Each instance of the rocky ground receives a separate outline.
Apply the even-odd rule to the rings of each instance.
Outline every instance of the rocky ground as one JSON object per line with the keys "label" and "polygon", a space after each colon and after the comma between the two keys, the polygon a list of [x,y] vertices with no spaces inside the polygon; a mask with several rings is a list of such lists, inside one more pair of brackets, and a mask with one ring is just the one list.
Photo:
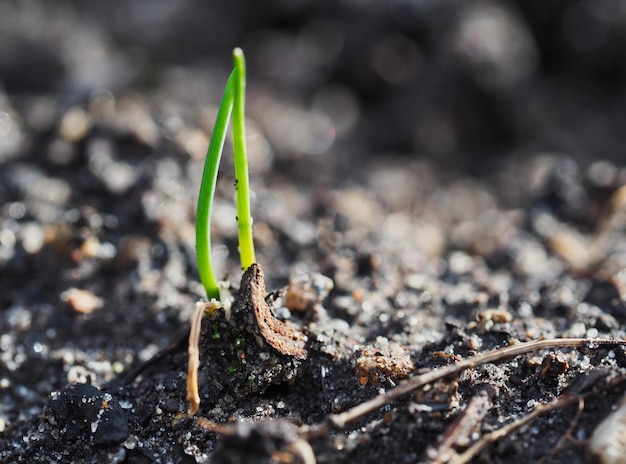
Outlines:
{"label": "rocky ground", "polygon": [[[598,427],[623,399],[626,358],[622,346],[587,343],[579,348],[549,347],[489,363],[429,383],[342,425],[338,415],[419,376],[487,352],[543,338],[624,339],[626,318],[626,206],[624,54],[626,47],[626,12],[615,2],[331,2],[179,2],[73,2],[5,1],[0,11],[0,462],[89,463],[298,462],[599,462],[619,440]],[[234,45],[243,47],[248,60],[248,127],[255,240],[259,265],[243,276],[238,263],[232,165],[228,146],[215,200],[213,245],[219,275],[229,281],[235,300],[230,317],[220,309],[204,316],[200,342],[200,409],[193,420],[186,415],[187,339],[195,305],[204,296],[195,265],[195,205],[206,148]]]}

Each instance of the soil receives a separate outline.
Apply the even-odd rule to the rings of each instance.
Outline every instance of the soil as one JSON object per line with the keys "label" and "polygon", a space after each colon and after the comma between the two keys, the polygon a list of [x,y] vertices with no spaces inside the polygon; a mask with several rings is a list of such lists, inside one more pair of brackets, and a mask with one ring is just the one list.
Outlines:
{"label": "soil", "polygon": [[[315,1],[171,2],[61,2],[8,0],[0,8],[0,463],[391,462],[624,462],[608,456],[625,431],[615,416],[625,391],[626,355],[623,346],[589,342],[578,348],[550,347],[470,368],[419,387],[345,424],[339,415],[418,376],[489,352],[544,338],[625,339],[626,314],[626,196],[624,63],[626,16],[617,2],[529,1],[319,2]],[[204,295],[195,264],[195,205],[206,148],[234,46],[242,46],[248,61],[248,135],[257,264],[243,274],[238,262],[232,162],[227,145],[214,205],[213,256],[234,298],[232,308],[205,313],[200,339],[199,410],[193,419],[186,413],[187,339],[196,304]],[[480,450],[470,448],[496,430],[503,433]]]}

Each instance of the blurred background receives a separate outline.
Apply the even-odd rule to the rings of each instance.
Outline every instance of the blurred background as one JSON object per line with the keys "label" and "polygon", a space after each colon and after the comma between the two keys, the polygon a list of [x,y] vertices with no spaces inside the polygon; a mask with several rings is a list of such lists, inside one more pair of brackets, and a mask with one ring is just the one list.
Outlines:
{"label": "blurred background", "polygon": [[[248,60],[248,114],[255,123],[250,131],[259,135],[258,163],[315,155],[317,166],[331,174],[344,171],[362,157],[395,154],[429,159],[445,168],[476,175],[498,168],[501,159],[545,152],[563,154],[585,165],[602,160],[605,174],[622,161],[626,135],[626,103],[624,85],[626,62],[626,1],[526,0],[522,1],[458,0],[244,0],[240,1],[140,0],[96,1],[4,0],[0,5],[0,161],[33,148],[32,134],[52,126],[67,109],[87,100],[102,113],[112,104],[123,105],[125,96],[139,94],[149,113],[158,114],[153,122],[174,134],[183,120],[201,131],[188,130],[183,143],[194,156],[201,156],[211,118],[205,108],[218,103],[235,45],[243,48]],[[141,135],[147,143],[154,143],[158,133],[145,122]]]}

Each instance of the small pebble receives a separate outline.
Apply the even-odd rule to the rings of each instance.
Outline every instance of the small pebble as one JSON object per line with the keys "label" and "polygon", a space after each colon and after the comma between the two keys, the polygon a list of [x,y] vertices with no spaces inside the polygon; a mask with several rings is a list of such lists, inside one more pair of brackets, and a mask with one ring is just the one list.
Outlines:
{"label": "small pebble", "polygon": [[61,293],[61,299],[67,302],[73,311],[83,314],[90,314],[104,305],[104,301],[102,298],[95,296],[92,292],[75,288],[71,288]]}

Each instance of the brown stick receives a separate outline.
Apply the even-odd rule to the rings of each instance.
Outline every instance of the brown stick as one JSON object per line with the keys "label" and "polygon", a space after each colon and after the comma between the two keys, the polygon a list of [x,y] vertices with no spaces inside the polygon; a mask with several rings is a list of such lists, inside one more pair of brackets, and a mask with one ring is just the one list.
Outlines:
{"label": "brown stick", "polygon": [[[579,393],[571,394],[557,398],[548,403],[538,405],[533,411],[520,419],[512,422],[503,427],[484,436],[463,452],[454,459],[450,460],[450,464],[464,464],[470,461],[479,453],[489,445],[502,438],[508,435],[539,416],[556,409],[563,408],[572,404],[578,402],[578,408],[575,416],[565,435],[557,444],[550,453],[538,462],[544,462],[552,456],[562,445],[565,440],[568,440],[575,444],[582,444],[575,441],[572,437],[572,432],[578,423],[584,407],[584,398],[598,393],[595,389],[584,393]],[[613,388],[626,380],[626,376],[621,375],[608,381],[604,388]],[[619,440],[612,440],[611,436],[609,439],[610,443],[604,443],[602,446],[602,453]],[[610,427],[611,431],[620,429],[614,427]],[[603,438],[607,436],[607,433],[602,433]],[[595,459],[599,462],[605,462],[601,460]],[[598,458],[599,456],[591,456]]]}
{"label": "brown stick", "polygon": [[[441,464],[454,462],[458,454],[454,446],[467,446],[471,441],[470,436],[473,429],[477,427],[492,407],[493,405],[492,399],[498,394],[498,388],[487,384],[482,386],[478,392],[470,399],[465,409],[461,412],[453,423],[448,427],[440,441],[437,450],[432,449],[433,458],[429,464]],[[428,454],[432,455],[429,449]]]}
{"label": "brown stick", "polygon": [[207,303],[201,302],[197,302],[192,321],[189,337],[188,352],[187,392],[186,398],[189,404],[188,409],[188,414],[190,417],[195,415],[199,409],[200,401],[198,385],[198,379],[197,374],[199,366],[199,340],[201,329],[202,318],[204,313],[207,308]]}
{"label": "brown stick", "polygon": [[386,405],[404,395],[420,387],[449,376],[458,376],[462,371],[480,366],[489,363],[496,363],[512,357],[543,349],[588,347],[590,349],[595,349],[601,346],[626,346],[626,340],[595,339],[579,338],[564,338],[560,339],[544,339],[527,342],[495,350],[472,357],[451,365],[445,366],[415,377],[408,379],[393,389],[387,392],[360,404],[342,413],[328,416],[325,424],[311,428],[309,433],[316,435],[326,432],[330,429],[339,430],[345,429],[346,425]]}
{"label": "brown stick", "polygon": [[562,408],[580,400],[580,395],[573,395],[559,398],[549,403],[538,405],[533,411],[522,418],[507,425],[485,436],[480,440],[475,443],[456,458],[450,461],[451,464],[464,464],[468,462],[490,444],[506,436],[539,416],[552,410]]}
{"label": "brown stick", "polygon": [[538,464],[543,464],[551,458],[560,450],[564,447],[567,442],[571,444],[582,446],[586,442],[580,441],[574,438],[573,433],[578,425],[585,406],[584,396],[580,395],[578,399],[578,407],[575,416],[566,432],[559,440],[549,453],[541,458],[538,462]]}

